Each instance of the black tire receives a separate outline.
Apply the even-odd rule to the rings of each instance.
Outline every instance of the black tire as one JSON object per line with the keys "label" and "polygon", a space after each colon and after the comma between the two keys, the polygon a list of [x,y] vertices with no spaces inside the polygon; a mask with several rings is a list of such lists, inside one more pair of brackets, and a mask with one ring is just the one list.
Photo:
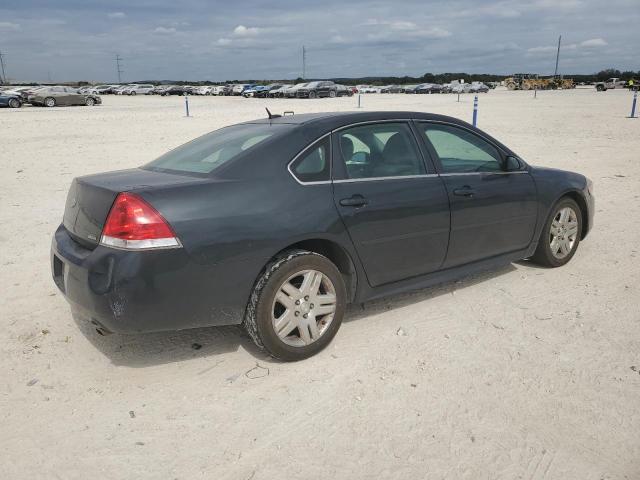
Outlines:
{"label": "black tire", "polygon": [[85,101],[85,105],[90,107],[95,105],[95,99],[94,99],[91,97],[87,97]]}
{"label": "black tire", "polygon": [[336,96],[336,92],[332,90],[329,93],[329,97],[331,98],[335,98]]}
{"label": "black tire", "polygon": [[[346,305],[346,291],[343,278],[336,266],[327,258],[319,254],[303,250],[290,250],[270,262],[256,282],[247,306],[243,326],[257,346],[275,358],[285,361],[298,361],[309,357],[319,352],[329,344],[337,332],[342,322]],[[273,326],[272,316],[275,296],[288,278],[298,272],[307,269],[314,269],[326,275],[333,284],[336,296],[336,308],[333,319],[324,332],[313,343],[303,346],[292,346],[282,341],[278,336]]]}
{"label": "black tire", "polygon": [[11,108],[20,108],[22,104],[21,103],[18,99],[14,98],[10,98],[8,102],[8,106]]}
{"label": "black tire", "polygon": [[597,85],[596,88],[597,91],[602,92],[600,91],[605,91],[605,90],[604,86],[601,85]]}
{"label": "black tire", "polygon": [[[582,230],[582,213],[578,204],[572,198],[564,197],[555,204],[547,220],[543,229],[535,252],[531,259],[535,263],[552,268],[563,266],[571,260],[578,248],[580,242]],[[575,241],[569,253],[564,258],[558,258],[553,254],[550,243],[551,237],[550,231],[552,223],[561,210],[567,207],[571,208],[575,211],[578,226]]]}
{"label": "black tire", "polygon": [[48,97],[44,99],[43,104],[46,107],[54,107],[56,106],[56,102],[54,98],[52,97]]}
{"label": "black tire", "polygon": [[316,96],[316,92],[312,91],[310,91],[308,95],[308,98],[311,99],[315,99],[317,95]]}

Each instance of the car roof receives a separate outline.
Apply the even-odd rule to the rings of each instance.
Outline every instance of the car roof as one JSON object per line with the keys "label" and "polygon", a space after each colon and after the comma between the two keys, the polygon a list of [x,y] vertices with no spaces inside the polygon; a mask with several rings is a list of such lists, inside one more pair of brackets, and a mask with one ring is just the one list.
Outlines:
{"label": "car roof", "polygon": [[261,124],[265,123],[284,124],[302,125],[321,128],[325,128],[329,130],[353,123],[383,120],[404,119],[434,120],[466,125],[466,123],[452,117],[436,114],[422,112],[400,111],[375,111],[365,112],[349,111],[347,112],[333,112],[311,113],[292,115],[287,115],[271,119],[267,117],[250,121],[243,123],[252,124]]}

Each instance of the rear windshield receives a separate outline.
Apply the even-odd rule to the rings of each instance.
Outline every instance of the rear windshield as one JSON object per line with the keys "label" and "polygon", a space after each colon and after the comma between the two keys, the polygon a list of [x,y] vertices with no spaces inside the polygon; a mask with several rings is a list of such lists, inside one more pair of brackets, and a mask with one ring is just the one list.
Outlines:
{"label": "rear windshield", "polygon": [[148,164],[144,168],[182,172],[208,174],[271,137],[284,131],[287,125],[269,124],[247,124],[227,127],[214,131],[174,149]]}

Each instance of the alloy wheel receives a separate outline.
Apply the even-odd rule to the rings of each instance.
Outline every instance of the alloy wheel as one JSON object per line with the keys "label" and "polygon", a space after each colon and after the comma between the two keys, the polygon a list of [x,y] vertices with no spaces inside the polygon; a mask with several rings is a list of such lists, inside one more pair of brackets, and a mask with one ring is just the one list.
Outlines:
{"label": "alloy wheel", "polygon": [[336,310],[336,293],[334,285],[328,276],[317,270],[303,270],[292,275],[281,285],[276,294],[272,307],[272,325],[280,340],[291,346],[300,347],[312,344],[324,334],[332,323]]}
{"label": "alloy wheel", "polygon": [[562,259],[570,254],[576,242],[578,234],[578,220],[577,215],[573,208],[569,207],[564,207],[558,211],[552,221],[549,233],[549,239],[551,252],[555,258]]}

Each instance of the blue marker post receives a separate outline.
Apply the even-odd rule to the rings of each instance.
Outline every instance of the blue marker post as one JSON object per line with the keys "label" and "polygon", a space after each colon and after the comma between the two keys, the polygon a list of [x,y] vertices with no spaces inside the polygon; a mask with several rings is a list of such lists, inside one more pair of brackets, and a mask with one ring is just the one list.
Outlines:
{"label": "blue marker post", "polygon": [[474,96],[473,118],[472,124],[475,128],[477,126],[477,122],[478,104],[478,96]]}
{"label": "blue marker post", "polygon": [[361,108],[361,95],[362,94],[358,93],[358,103],[357,108]]}
{"label": "blue marker post", "polygon": [[186,117],[190,117],[189,110],[188,96],[186,93],[185,96],[185,103],[186,113]]}
{"label": "blue marker post", "polygon": [[637,91],[634,91],[633,99],[632,104],[631,114],[629,118],[639,118],[635,116],[635,113],[637,101]]}

